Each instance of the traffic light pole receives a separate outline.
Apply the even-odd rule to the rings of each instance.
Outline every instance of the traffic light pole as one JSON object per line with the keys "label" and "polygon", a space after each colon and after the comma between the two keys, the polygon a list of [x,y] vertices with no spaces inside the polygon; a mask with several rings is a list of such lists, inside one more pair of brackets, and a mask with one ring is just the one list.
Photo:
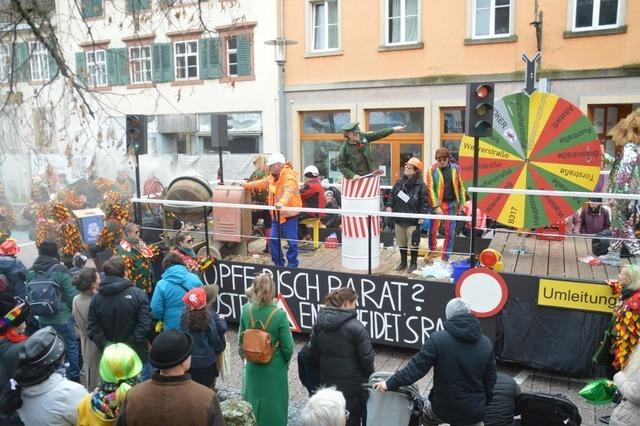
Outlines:
{"label": "traffic light pole", "polygon": [[[474,267],[476,260],[476,231],[477,209],[477,193],[473,191],[472,198],[471,231],[471,242],[469,263],[470,267]],[[474,135],[474,149],[473,172],[473,186],[477,188],[478,180],[479,151],[480,138]]]}
{"label": "traffic light pole", "polygon": [[[136,191],[136,195],[139,200],[141,197],[140,171],[139,164],[139,155],[136,149],[135,156],[135,169]],[[142,227],[142,220],[141,203],[135,203],[134,214],[134,221],[138,226]]]}

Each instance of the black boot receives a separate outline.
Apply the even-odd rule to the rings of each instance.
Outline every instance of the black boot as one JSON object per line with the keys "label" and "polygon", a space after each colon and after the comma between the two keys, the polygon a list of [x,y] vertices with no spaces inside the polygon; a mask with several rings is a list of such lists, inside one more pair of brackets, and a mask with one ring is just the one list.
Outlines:
{"label": "black boot", "polygon": [[404,246],[399,248],[400,253],[400,257],[401,259],[400,264],[394,269],[397,271],[401,271],[407,267],[407,250]]}
{"label": "black boot", "polygon": [[410,252],[410,262],[409,266],[407,270],[407,273],[411,273],[417,269],[417,264],[418,250],[416,249],[411,249]]}

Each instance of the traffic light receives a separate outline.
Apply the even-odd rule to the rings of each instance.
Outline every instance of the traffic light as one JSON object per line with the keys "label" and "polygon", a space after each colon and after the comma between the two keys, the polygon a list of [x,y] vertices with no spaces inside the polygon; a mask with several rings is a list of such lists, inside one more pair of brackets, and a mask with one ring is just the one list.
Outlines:
{"label": "traffic light", "polygon": [[134,153],[139,155],[147,153],[147,115],[126,115],[126,139],[127,151],[133,150]]}
{"label": "traffic light", "polygon": [[470,83],[467,87],[467,98],[465,118],[466,128],[465,134],[472,137],[480,137],[491,136],[493,127],[494,83]]}

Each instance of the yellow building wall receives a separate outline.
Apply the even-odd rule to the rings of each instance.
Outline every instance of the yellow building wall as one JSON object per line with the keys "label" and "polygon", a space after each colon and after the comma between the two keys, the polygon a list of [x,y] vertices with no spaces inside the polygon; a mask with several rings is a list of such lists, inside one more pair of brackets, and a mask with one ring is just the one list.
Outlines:
{"label": "yellow building wall", "polygon": [[[289,46],[286,67],[286,85],[294,85],[459,75],[510,73],[523,70],[522,53],[532,56],[537,51],[535,29],[529,23],[534,20],[534,1],[515,0],[515,28],[516,42],[470,45],[463,45],[467,36],[468,4],[467,0],[422,0],[422,36],[423,48],[406,50],[378,51],[382,41],[381,0],[340,0],[341,54],[330,56],[307,57],[305,0],[285,0],[285,38],[296,40],[298,44]],[[627,65],[640,65],[640,0],[627,0],[625,19],[627,33],[573,38],[563,38],[568,25],[569,1],[540,0],[540,8],[544,14],[541,70],[589,70],[621,67]]]}

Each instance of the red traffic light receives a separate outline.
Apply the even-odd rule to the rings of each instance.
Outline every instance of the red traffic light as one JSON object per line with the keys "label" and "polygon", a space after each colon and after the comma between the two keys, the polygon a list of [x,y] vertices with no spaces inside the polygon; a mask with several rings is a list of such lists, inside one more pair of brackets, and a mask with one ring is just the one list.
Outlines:
{"label": "red traffic light", "polygon": [[480,98],[485,98],[491,94],[493,90],[491,86],[489,85],[484,84],[479,86],[478,86],[475,91],[477,96]]}

